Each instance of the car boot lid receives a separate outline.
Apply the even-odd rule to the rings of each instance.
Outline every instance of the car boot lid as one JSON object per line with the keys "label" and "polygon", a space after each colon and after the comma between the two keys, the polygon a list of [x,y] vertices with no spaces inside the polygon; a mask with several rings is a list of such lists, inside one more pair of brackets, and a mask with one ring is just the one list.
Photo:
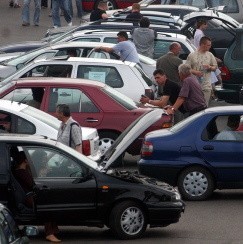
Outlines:
{"label": "car boot lid", "polygon": [[156,108],[149,111],[141,116],[136,120],[119,136],[115,142],[105,153],[101,158],[99,161],[101,162],[99,165],[99,169],[102,171],[107,171],[109,167],[112,167],[112,164],[115,163],[116,159],[123,154],[133,141],[141,135],[144,131],[161,118],[161,116],[168,116],[165,110]]}

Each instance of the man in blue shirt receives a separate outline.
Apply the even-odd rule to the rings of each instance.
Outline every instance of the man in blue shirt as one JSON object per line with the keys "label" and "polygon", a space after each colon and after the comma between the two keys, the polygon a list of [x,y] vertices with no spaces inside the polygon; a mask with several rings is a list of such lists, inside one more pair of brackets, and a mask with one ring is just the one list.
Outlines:
{"label": "man in blue shirt", "polygon": [[102,47],[95,48],[95,50],[98,50],[108,52],[114,52],[120,55],[120,59],[123,61],[128,61],[136,63],[139,63],[139,57],[135,46],[134,43],[129,40],[128,41],[128,36],[126,32],[124,31],[120,31],[117,35],[118,42],[113,48],[100,46]]}

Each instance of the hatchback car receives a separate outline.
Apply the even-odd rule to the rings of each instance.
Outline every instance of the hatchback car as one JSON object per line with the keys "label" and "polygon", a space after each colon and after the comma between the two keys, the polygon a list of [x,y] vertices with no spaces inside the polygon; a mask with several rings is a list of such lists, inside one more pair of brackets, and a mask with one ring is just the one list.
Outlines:
{"label": "hatchback car", "polygon": [[[107,150],[118,136],[134,121],[140,116],[152,108],[139,107],[139,105],[130,99],[114,89],[100,82],[80,79],[60,78],[34,78],[30,79],[24,79],[17,81],[13,81],[0,88],[0,98],[17,102],[26,103],[33,99],[32,94],[32,88],[37,87],[45,90],[42,100],[40,109],[50,114],[54,115],[57,104],[65,104],[69,105],[71,112],[73,118],[82,126],[92,127],[98,130],[100,141],[99,148],[102,154]],[[149,130],[161,129],[172,125],[172,118],[169,116],[163,116],[160,121],[153,125]],[[133,145],[128,152],[134,155],[139,154],[141,144],[142,136]]]}
{"label": "hatchback car", "polygon": [[[174,186],[177,186],[183,198],[189,200],[204,200],[211,196],[215,189],[242,189],[243,183],[243,164],[242,160],[243,146],[243,132],[230,130],[229,116],[232,115],[240,117],[243,115],[242,106],[226,106],[210,108],[189,117],[169,129],[150,132],[145,137],[141,151],[141,159],[138,164],[140,173],[157,178]],[[218,133],[225,131],[236,135],[235,140],[221,137],[219,141]]]}
{"label": "hatchback car", "polygon": [[[163,227],[178,222],[185,207],[177,190],[167,184],[154,179],[142,176],[135,172],[129,172],[121,171],[112,167],[113,163],[132,141],[148,127],[162,116],[163,110],[156,109],[149,112],[141,117],[127,129],[125,133],[121,136],[110,150],[97,162],[93,161],[69,147],[47,138],[32,136],[5,135],[0,138],[0,149],[3,163],[0,168],[0,173],[3,177],[1,182],[0,195],[0,202],[4,202],[11,206],[19,224],[31,224],[42,225],[50,215],[58,225],[75,225],[96,226],[101,227],[106,226],[112,230],[116,237],[123,239],[134,239],[142,236],[148,224],[151,227]],[[31,171],[36,185],[33,190],[36,195],[33,208],[26,215],[18,208],[19,202],[15,201],[15,196],[12,190],[16,183],[15,177],[11,175],[11,152],[20,152],[24,152],[29,162]],[[45,165],[48,169],[48,173],[44,175],[39,173],[40,166],[40,158],[36,158],[36,153],[42,151],[50,158],[46,158]]]}
{"label": "hatchback car", "polygon": [[0,86],[5,84],[14,79],[29,77],[61,77],[82,78],[94,80],[104,83],[110,86],[134,100],[138,102],[140,99],[142,93],[153,99],[155,87],[153,83],[138,64],[125,61],[105,59],[82,58],[65,56],[63,57],[59,57],[47,60],[37,60],[23,67],[16,72],[9,76],[1,82]]}
{"label": "hatchback car", "polygon": [[[58,128],[59,128],[61,122],[54,117],[40,110],[24,104],[17,102],[5,100],[0,100],[0,133],[30,134],[34,134],[41,135],[49,137],[53,139],[57,139]],[[97,157],[99,145],[99,137],[96,129],[86,127],[82,127],[82,147],[84,155],[89,156]],[[10,125],[7,129],[6,123]]]}

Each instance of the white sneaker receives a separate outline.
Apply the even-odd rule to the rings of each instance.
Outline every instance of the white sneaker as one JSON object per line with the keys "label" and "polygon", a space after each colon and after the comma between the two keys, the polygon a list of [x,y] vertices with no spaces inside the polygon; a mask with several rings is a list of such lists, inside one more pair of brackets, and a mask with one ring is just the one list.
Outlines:
{"label": "white sneaker", "polygon": [[67,24],[69,25],[67,26],[72,26],[72,22],[71,22]]}
{"label": "white sneaker", "polygon": [[53,26],[53,28],[58,28],[58,26]]}

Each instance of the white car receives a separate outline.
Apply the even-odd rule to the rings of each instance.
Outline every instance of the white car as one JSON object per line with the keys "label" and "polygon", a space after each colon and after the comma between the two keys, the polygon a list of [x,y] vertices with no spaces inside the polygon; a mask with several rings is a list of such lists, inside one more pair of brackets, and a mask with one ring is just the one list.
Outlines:
{"label": "white car", "polygon": [[139,65],[131,62],[109,59],[98,59],[88,58],[70,57],[66,56],[48,60],[37,60],[24,67],[5,79],[0,84],[0,88],[12,80],[15,79],[27,77],[59,77],[82,78],[99,81],[104,83],[110,86],[134,100],[134,101],[139,102],[142,94],[144,94],[152,99],[154,98],[155,85],[153,83],[143,71]]}
{"label": "white car", "polygon": [[[23,53],[16,53],[0,54],[0,61],[2,61],[0,64],[0,80],[10,75],[15,72],[21,67],[35,60],[45,59],[49,59],[53,57],[68,55],[69,50],[75,50],[77,57],[94,57],[90,55],[90,51],[96,47],[100,46],[100,42],[86,41],[76,42],[62,43],[49,46],[49,45],[44,47],[33,50],[29,52]],[[156,65],[156,61],[142,55],[139,55],[140,63],[145,73],[150,77],[152,77],[152,74],[155,69]],[[110,54],[106,53],[106,55],[102,55],[103,58],[117,59],[117,56]],[[112,47],[116,44],[107,43],[106,46],[108,47]],[[100,58],[101,55],[97,55],[97,58]],[[4,59],[10,59],[5,61]]]}
{"label": "white car", "polygon": [[[25,104],[10,101],[6,100],[0,100],[0,133],[5,132],[4,127],[6,123],[6,118],[10,119],[11,122],[10,133],[27,134],[36,134],[45,136],[57,140],[57,135],[58,129],[60,125],[60,121],[56,118],[38,109],[29,106]],[[87,156],[97,157],[99,153],[99,137],[96,129],[94,128],[82,127],[83,153]]]}

